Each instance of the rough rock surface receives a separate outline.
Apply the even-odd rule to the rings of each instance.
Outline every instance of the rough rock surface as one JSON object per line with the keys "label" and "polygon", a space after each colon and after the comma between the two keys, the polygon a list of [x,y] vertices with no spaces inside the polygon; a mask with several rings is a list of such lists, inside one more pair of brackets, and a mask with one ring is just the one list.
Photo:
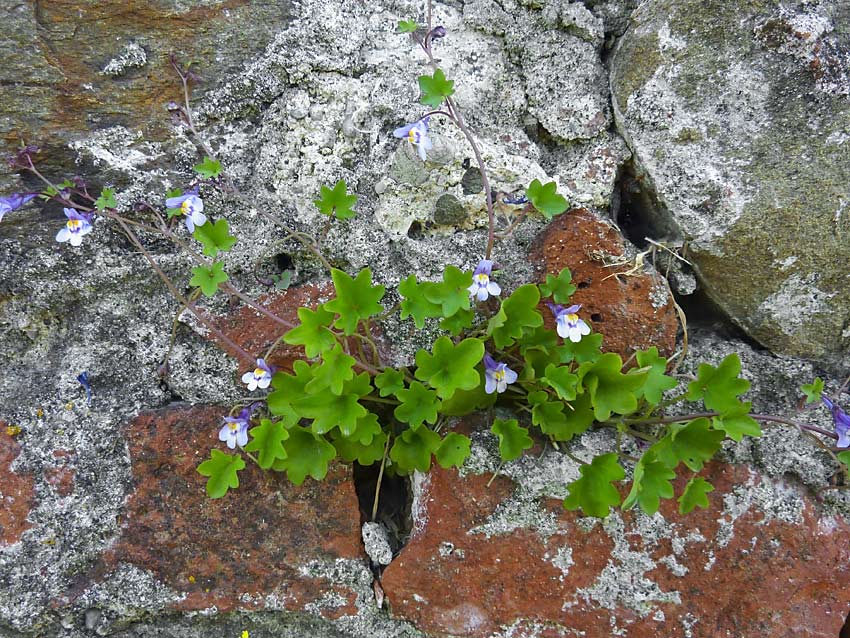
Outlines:
{"label": "rough rock surface", "polygon": [[[381,579],[394,615],[409,620],[430,634],[486,638],[498,636],[546,637],[579,635],[594,638],[616,635],[631,638],[705,636],[718,637],[760,636],[835,638],[845,622],[850,594],[850,551],[845,540],[850,527],[840,516],[823,511],[812,495],[789,481],[765,477],[744,466],[711,463],[703,473],[717,488],[709,497],[711,508],[680,517],[669,500],[654,517],[638,512],[614,512],[603,521],[563,510],[559,501],[566,495],[564,484],[578,477],[578,464],[550,448],[505,465],[502,476],[489,483],[500,462],[495,437],[481,428],[474,435],[473,459],[459,473],[435,468],[419,479],[412,538]],[[596,434],[584,437],[571,451],[580,458],[591,458],[601,441]],[[680,478],[674,483],[677,495],[686,482]]]}
{"label": "rough rock surface", "polygon": [[658,196],[653,225],[662,236],[689,240],[688,258],[694,263],[708,294],[748,333],[773,351],[818,359],[839,368],[850,364],[850,279],[847,275],[847,237],[850,230],[850,166],[847,149],[850,114],[850,39],[846,27],[850,19],[850,4],[837,1],[802,3],[711,0],[648,0],[633,14],[631,27],[619,42],[612,63],[611,84],[617,128],[627,140],[646,186]]}

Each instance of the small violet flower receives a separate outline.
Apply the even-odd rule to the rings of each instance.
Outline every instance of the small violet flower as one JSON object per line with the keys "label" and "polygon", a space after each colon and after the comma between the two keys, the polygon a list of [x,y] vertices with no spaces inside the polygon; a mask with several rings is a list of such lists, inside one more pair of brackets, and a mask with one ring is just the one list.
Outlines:
{"label": "small violet flower", "polygon": [[58,232],[56,238],[56,242],[68,242],[73,246],[77,247],[81,245],[83,236],[91,232],[93,228],[90,221],[90,217],[71,208],[64,208],[64,212],[68,220],[65,227]]}
{"label": "small violet flower", "polygon": [[249,390],[253,391],[258,388],[265,389],[270,385],[272,378],[273,372],[270,366],[266,363],[264,359],[257,359],[257,367],[252,371],[246,372],[241,378],[243,383],[247,384]]}
{"label": "small violet flower", "polygon": [[92,398],[92,390],[89,379],[87,371],[85,371],[78,375],[77,378],[78,382],[82,385],[85,391],[87,399],[87,404],[91,406]]}
{"label": "small violet flower", "polygon": [[498,284],[490,280],[490,276],[494,263],[490,260],[484,259],[480,261],[473,274],[473,283],[468,289],[471,298],[475,297],[480,301],[486,301],[490,295],[497,296],[501,293],[501,289]]}
{"label": "small violet flower", "polygon": [[405,139],[417,148],[418,153],[423,162],[427,159],[426,152],[432,149],[433,145],[428,135],[428,117],[426,116],[420,120],[396,129],[393,134],[396,138]]}
{"label": "small violet flower", "polygon": [[200,226],[206,223],[207,218],[202,212],[204,208],[203,202],[195,190],[180,196],[166,199],[166,206],[169,208],[179,208],[182,214],[186,217],[185,222],[190,233],[195,231],[195,226]]}
{"label": "small violet flower", "polygon": [[547,304],[554,315],[556,320],[558,335],[575,343],[580,342],[582,336],[590,334],[591,330],[585,321],[579,318],[576,314],[581,307],[580,303],[564,309],[560,304]]}
{"label": "small violet flower", "polygon": [[226,443],[230,449],[235,449],[236,445],[242,447],[248,443],[248,429],[252,412],[251,407],[246,407],[235,417],[224,417],[225,424],[221,428],[219,432],[219,440]]}
{"label": "small violet flower", "polygon": [[821,397],[824,404],[832,413],[834,423],[835,431],[838,436],[837,448],[846,448],[850,447],[850,416],[840,408],[834,404],[832,400],[823,393]]}
{"label": "small violet flower", "polygon": [[495,392],[501,393],[505,391],[508,385],[514,383],[517,379],[517,373],[512,370],[504,363],[497,362],[489,355],[485,353],[483,360],[485,368],[485,392],[488,394]]}
{"label": "small violet flower", "polygon": [[0,197],[0,219],[1,221],[5,214],[18,209],[30,201],[38,195],[35,193],[25,194],[15,193],[5,197]]}

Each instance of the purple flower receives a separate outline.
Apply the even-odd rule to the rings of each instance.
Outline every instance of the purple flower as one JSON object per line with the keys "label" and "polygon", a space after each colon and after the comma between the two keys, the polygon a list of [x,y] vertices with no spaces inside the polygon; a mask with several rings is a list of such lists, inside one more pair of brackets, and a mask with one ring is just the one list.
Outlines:
{"label": "purple flower", "polygon": [[202,212],[204,208],[203,202],[195,190],[180,196],[166,199],[166,206],[169,208],[179,208],[182,214],[186,217],[185,222],[190,233],[195,231],[195,226],[206,224],[207,218]]}
{"label": "purple flower", "polygon": [[92,390],[89,379],[87,371],[85,371],[78,375],[77,378],[78,382],[82,385],[86,393],[87,400],[87,404],[91,406],[92,398]]}
{"label": "purple flower", "polygon": [[229,449],[235,449],[236,445],[243,446],[247,444],[248,440],[248,429],[252,411],[251,407],[247,407],[242,409],[236,417],[224,417],[225,424],[221,428],[219,432],[219,441],[226,442]]}
{"label": "purple flower", "polygon": [[252,371],[246,372],[242,377],[242,382],[247,384],[249,391],[255,391],[258,387],[265,390],[270,384],[272,379],[273,371],[271,367],[262,359],[257,359],[257,367]]}
{"label": "purple flower", "polygon": [[835,431],[838,436],[837,447],[842,448],[850,447],[850,416],[840,408],[834,404],[832,400],[823,393],[821,396],[823,402],[832,413],[834,423]]}
{"label": "purple flower", "polygon": [[426,151],[431,150],[433,145],[428,135],[428,118],[427,116],[422,119],[415,122],[396,129],[393,134],[397,138],[405,139],[416,147],[419,155],[423,162],[426,160]]}
{"label": "purple flower", "polygon": [[65,227],[56,234],[56,242],[68,242],[73,246],[77,247],[81,245],[83,236],[91,232],[93,228],[90,221],[90,217],[71,208],[64,208],[64,212],[68,220]]}
{"label": "purple flower", "polygon": [[480,261],[473,274],[473,283],[468,289],[471,298],[475,297],[480,301],[486,301],[490,295],[497,296],[501,293],[501,289],[498,284],[490,280],[490,276],[494,263],[490,260],[484,259]]}
{"label": "purple flower", "polygon": [[5,214],[18,209],[30,201],[38,195],[35,193],[31,193],[25,194],[15,193],[6,197],[0,197],[0,221]]}
{"label": "purple flower", "polygon": [[496,392],[500,393],[504,392],[509,384],[514,383],[517,379],[517,373],[512,370],[504,363],[497,362],[489,355],[485,353],[483,360],[485,368],[485,393],[490,394]]}
{"label": "purple flower", "polygon": [[548,306],[556,318],[557,330],[558,335],[575,343],[580,342],[582,336],[590,334],[591,330],[589,326],[576,314],[582,305],[573,305],[565,309],[561,305],[549,303]]}

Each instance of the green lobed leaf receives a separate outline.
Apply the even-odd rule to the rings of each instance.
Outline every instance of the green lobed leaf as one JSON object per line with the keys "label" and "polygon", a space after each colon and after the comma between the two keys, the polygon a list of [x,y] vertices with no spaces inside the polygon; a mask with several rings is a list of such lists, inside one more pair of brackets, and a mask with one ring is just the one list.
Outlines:
{"label": "green lobed leaf", "polygon": [[725,436],[723,431],[711,429],[711,423],[708,418],[697,418],[686,424],[676,423],[670,425],[668,434],[651,447],[658,459],[672,469],[676,467],[680,461],[693,471],[697,472],[702,470],[705,462],[712,458],[719,448]]}
{"label": "green lobed leaf", "polygon": [[558,338],[557,333],[541,324],[536,328],[527,332],[519,343],[520,353],[524,356],[531,351],[539,351],[547,354],[555,352],[558,345]]}
{"label": "green lobed leaf", "polygon": [[210,221],[202,225],[196,226],[193,234],[194,238],[203,244],[203,253],[211,258],[215,258],[219,252],[228,252],[236,242],[236,237],[229,234],[229,226],[227,221],[223,219],[219,219],[214,223]]}
{"label": "green lobed leaf", "polygon": [[[365,416],[358,419],[356,426],[355,431],[345,438],[346,438],[364,445],[369,445],[374,438],[383,431],[376,414],[369,412]],[[345,436],[338,430],[331,431],[339,434],[339,436]]]}
{"label": "green lobed leaf", "polygon": [[617,506],[620,502],[620,497],[619,493],[612,483],[623,479],[626,475],[623,469],[617,462],[617,453],[610,453],[595,457],[591,463],[580,466],[581,477],[568,485],[569,495],[564,502],[564,508],[571,510],[581,509],[586,515],[604,518],[609,514],[609,508]]}
{"label": "green lobed leaf", "polygon": [[545,369],[545,376],[541,379],[545,384],[554,389],[559,398],[570,402],[576,398],[577,392],[578,376],[572,373],[568,367],[549,364]]}
{"label": "green lobed leaf", "polygon": [[544,324],[542,316],[536,308],[540,298],[537,286],[532,284],[526,284],[518,288],[506,299],[502,302],[499,312],[489,320],[487,334],[492,337],[496,347],[502,349],[513,344],[525,334]]}
{"label": "green lobed leaf", "polygon": [[356,360],[343,351],[341,346],[338,342],[332,349],[323,352],[321,364],[313,372],[313,378],[306,384],[305,389],[306,393],[318,394],[327,387],[334,396],[342,394],[345,382],[354,378],[353,366]]}
{"label": "green lobed leaf", "polygon": [[557,187],[554,181],[543,184],[538,180],[534,179],[527,189],[526,194],[532,205],[548,219],[565,211],[568,207],[568,202],[564,197],[557,193]]}
{"label": "green lobed leaf", "polygon": [[117,208],[117,203],[114,190],[110,188],[103,188],[99,197],[95,200],[94,205],[97,211],[102,211],[108,208]]}
{"label": "green lobed leaf", "polygon": [[435,389],[440,398],[449,398],[457,390],[471,390],[479,384],[481,379],[476,367],[483,358],[484,346],[480,339],[468,338],[455,345],[446,335],[435,340],[431,353],[420,349],[416,354],[415,359],[417,367],[415,374],[416,378],[426,382]]}
{"label": "green lobed leaf", "polygon": [[399,472],[403,474],[408,474],[413,471],[427,472],[430,468],[431,456],[440,446],[442,441],[439,435],[426,427],[421,427],[415,430],[409,429],[404,431],[394,442],[390,451],[390,457]]}
{"label": "green lobed leaf", "polygon": [[740,402],[739,405],[725,412],[721,415],[712,419],[712,423],[715,430],[721,430],[725,432],[728,437],[736,441],[740,442],[745,435],[755,438],[760,437],[762,433],[761,427],[756,420],[749,416],[752,406],[751,402]]}
{"label": "green lobed leaf", "polygon": [[348,463],[356,461],[362,465],[367,466],[374,464],[382,459],[387,439],[387,434],[383,432],[375,435],[367,445],[360,442],[344,437],[336,431],[332,433],[334,447],[335,447],[340,458]]}
{"label": "green lobed leaf", "polygon": [[412,316],[415,324],[420,330],[424,328],[425,319],[442,316],[442,304],[434,303],[428,300],[425,292],[438,285],[431,282],[417,282],[415,275],[411,274],[399,283],[398,290],[402,297],[400,316],[402,320]]}
{"label": "green lobed leaf", "polygon": [[286,453],[286,458],[276,460],[272,468],[276,471],[285,471],[289,480],[296,485],[301,485],[308,475],[317,480],[322,480],[327,475],[329,464],[336,456],[336,448],[322,437],[315,434],[308,429],[298,426],[293,426],[288,430],[289,436],[284,445]]}
{"label": "green lobed leaf", "polygon": [[318,364],[311,365],[302,360],[296,360],[293,364],[293,374],[278,372],[274,374],[271,384],[274,389],[267,397],[267,404],[271,414],[277,416],[288,416],[294,425],[300,418],[293,406],[293,403],[308,396],[304,388],[313,377],[313,373]]}
{"label": "green lobed leaf", "polygon": [[434,453],[434,457],[440,466],[446,469],[450,467],[455,467],[460,468],[469,456],[471,451],[471,440],[464,435],[455,432],[451,432],[445,436],[441,444]]}
{"label": "green lobed leaf", "polygon": [[391,368],[386,368],[384,371],[375,376],[374,381],[375,387],[379,389],[381,397],[386,397],[394,394],[405,387],[404,376],[401,371]]}
{"label": "green lobed leaf", "polygon": [[499,438],[499,448],[501,460],[506,462],[513,460],[521,456],[524,450],[531,448],[534,444],[532,439],[529,435],[527,429],[519,425],[516,419],[505,420],[496,418],[490,430]]}
{"label": "green lobed leaf", "polygon": [[286,458],[286,452],[282,442],[289,438],[289,433],[285,426],[283,421],[272,421],[268,419],[262,419],[260,425],[250,430],[251,439],[244,449],[249,452],[259,451],[258,464],[263,469],[269,469],[277,459]]}
{"label": "green lobed leaf", "polygon": [[836,456],[840,462],[850,467],[850,450],[837,453]]}
{"label": "green lobed leaf", "polygon": [[666,375],[667,358],[659,356],[657,347],[653,346],[647,350],[636,352],[636,359],[639,367],[647,372],[645,383],[635,390],[635,396],[639,398],[644,397],[652,404],[656,405],[661,402],[664,392],[677,386],[677,380]]}
{"label": "green lobed leaf", "polygon": [[418,29],[418,25],[416,21],[412,20],[399,20],[397,27],[399,33],[413,33]]}
{"label": "green lobed leaf", "polygon": [[469,390],[457,389],[450,397],[443,399],[440,409],[440,414],[448,416],[462,416],[491,406],[497,401],[497,393],[486,394],[484,384],[479,383],[473,388]]}
{"label": "green lobed leaf", "polygon": [[470,271],[462,271],[454,265],[447,265],[443,271],[443,281],[424,287],[424,295],[429,302],[441,306],[441,316],[447,318],[462,310],[470,310],[470,298],[468,289],[472,284],[472,275]]}
{"label": "green lobed leaf", "polygon": [[202,162],[193,166],[193,170],[197,173],[204,179],[209,179],[217,177],[220,175],[222,168],[221,162],[215,159],[205,156]]}
{"label": "green lobed leaf", "polygon": [[707,509],[709,505],[707,494],[715,490],[713,485],[701,477],[693,477],[687,484],[684,491],[678,499],[680,514],[687,514],[697,507]]}
{"label": "green lobed leaf", "polygon": [[434,425],[437,420],[438,412],[441,403],[437,396],[436,392],[427,388],[421,383],[413,381],[408,389],[401,389],[395,394],[402,403],[394,409],[394,416],[400,421],[409,424],[412,429],[418,428],[424,421]]}
{"label": "green lobed leaf", "polygon": [[214,263],[210,267],[202,266],[192,268],[193,275],[189,282],[190,286],[195,286],[199,287],[204,295],[212,298],[218,289],[219,284],[229,280],[229,276],[223,271],[223,262],[219,261]]}
{"label": "green lobed leaf", "polygon": [[333,347],[338,341],[329,328],[335,315],[321,306],[314,311],[305,307],[300,307],[297,312],[301,324],[284,334],[284,340],[287,344],[304,346],[306,356],[312,358]]}
{"label": "green lobed leaf", "polygon": [[602,356],[601,345],[603,338],[602,334],[598,333],[593,333],[589,335],[583,336],[579,342],[566,341],[557,349],[561,363],[568,363],[574,361],[578,363],[593,362],[597,360]]}
{"label": "green lobed leaf", "polygon": [[724,358],[722,362],[716,368],[706,363],[699,364],[697,379],[688,385],[687,400],[692,401],[702,399],[707,409],[722,412],[735,408],[739,403],[738,396],[746,392],[750,386],[750,382],[737,377],[741,370],[740,357],[734,353]]}
{"label": "green lobed leaf", "polygon": [[817,403],[821,401],[821,397],[824,387],[824,381],[817,376],[811,384],[805,384],[801,386],[801,390],[806,396],[806,404]]}
{"label": "green lobed leaf", "polygon": [[332,189],[325,186],[321,186],[320,191],[320,199],[314,200],[314,203],[321,213],[328,216],[334,215],[339,219],[349,219],[357,213],[351,207],[357,202],[357,196],[352,194],[348,194],[346,181],[340,179]]}
{"label": "green lobed leaf", "polygon": [[622,504],[622,509],[630,509],[637,503],[646,514],[653,515],[658,511],[661,498],[668,499],[674,496],[673,486],[670,481],[676,477],[675,472],[665,464],[657,459],[652,449],[646,451],[635,466],[633,481],[631,490]]}
{"label": "green lobed leaf", "polygon": [[535,393],[535,397],[529,396],[529,402],[533,404],[532,413],[532,423],[538,426],[542,432],[558,441],[568,441],[577,435],[586,431],[594,421],[594,417],[589,395],[579,395],[575,401],[568,405],[561,401],[549,401],[544,398],[549,396],[543,391],[544,400],[540,400],[542,395]]}
{"label": "green lobed leaf", "polygon": [[547,273],[544,283],[539,284],[539,288],[541,296],[546,297],[552,297],[555,303],[565,305],[569,303],[571,297],[575,292],[577,288],[572,283],[571,271],[567,268],[563,268],[560,272],[557,277]]}
{"label": "green lobed leaf", "polygon": [[465,330],[472,326],[475,315],[472,310],[464,309],[459,310],[450,317],[445,318],[440,321],[439,326],[442,330],[445,330],[454,336],[459,336]]}
{"label": "green lobed leaf", "polygon": [[430,106],[434,108],[438,108],[445,98],[451,96],[454,92],[453,86],[454,81],[446,79],[444,73],[441,69],[437,68],[432,76],[423,75],[418,78],[419,87],[421,92],[420,103]]}
{"label": "green lobed leaf", "polygon": [[304,417],[313,419],[312,430],[318,434],[324,434],[338,426],[343,436],[351,436],[357,429],[358,420],[365,416],[368,411],[357,401],[371,392],[369,373],[364,372],[349,381],[344,382],[340,396],[323,392],[316,394],[309,394],[294,403],[295,409]]}
{"label": "green lobed leaf", "polygon": [[245,463],[240,455],[226,454],[219,450],[213,449],[210,454],[210,458],[199,465],[196,471],[203,476],[209,477],[206,484],[206,492],[209,497],[215,499],[223,497],[229,489],[235,489],[239,487],[238,471],[245,469]]}
{"label": "green lobed leaf", "polygon": [[383,311],[383,307],[378,303],[385,293],[385,287],[381,285],[372,286],[372,274],[369,268],[362,269],[354,279],[346,273],[334,268],[331,272],[336,291],[336,298],[324,304],[325,310],[339,314],[339,318],[335,321],[334,326],[343,330],[346,335],[353,335],[356,331],[358,322],[366,319]]}
{"label": "green lobed leaf", "polygon": [[595,361],[581,364],[577,370],[579,381],[591,398],[596,421],[604,421],[609,419],[612,413],[625,415],[634,412],[637,408],[637,400],[634,393],[644,382],[646,378],[646,373],[634,374],[625,374],[621,373],[622,361],[619,355],[615,353],[605,353]]}

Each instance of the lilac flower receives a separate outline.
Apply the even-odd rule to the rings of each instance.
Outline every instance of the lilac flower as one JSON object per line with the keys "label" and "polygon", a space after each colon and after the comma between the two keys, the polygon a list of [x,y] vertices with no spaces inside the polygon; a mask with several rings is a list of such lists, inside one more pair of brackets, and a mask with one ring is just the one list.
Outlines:
{"label": "lilac flower", "polygon": [[840,408],[834,404],[832,400],[823,393],[821,396],[823,402],[832,413],[834,423],[835,431],[838,436],[837,447],[842,448],[850,447],[850,416]]}
{"label": "lilac flower", "polygon": [[480,301],[486,301],[490,295],[497,296],[501,293],[501,289],[498,284],[490,280],[490,276],[494,263],[490,260],[484,259],[480,261],[473,274],[473,283],[468,289],[471,298],[475,297]]}
{"label": "lilac flower", "polygon": [[15,193],[6,197],[0,197],[0,221],[5,214],[18,209],[30,201],[38,195],[35,193],[31,193],[25,194]]}
{"label": "lilac flower", "polygon": [[547,304],[556,318],[557,330],[558,335],[575,343],[580,342],[582,336],[590,334],[591,330],[589,326],[576,314],[582,305],[573,305],[567,308],[563,308],[560,304]]}
{"label": "lilac flower", "polygon": [[252,371],[246,372],[242,377],[242,382],[247,384],[249,390],[252,391],[258,388],[265,389],[270,385],[272,379],[273,371],[271,367],[262,359],[257,359],[257,367]]}
{"label": "lilac flower", "polygon": [[185,222],[190,233],[195,231],[195,226],[206,224],[207,218],[202,212],[204,208],[203,202],[195,190],[180,196],[166,199],[166,206],[169,208],[179,208],[182,214],[186,217]]}
{"label": "lilac flower", "polygon": [[82,385],[86,393],[87,401],[87,405],[91,405],[92,399],[92,390],[89,379],[87,371],[85,371],[78,375],[77,378],[78,382]]}
{"label": "lilac flower", "polygon": [[81,245],[83,236],[91,232],[93,228],[90,221],[90,217],[71,208],[64,208],[64,212],[68,220],[65,227],[58,232],[56,238],[56,242],[68,242],[73,246],[77,247]]}
{"label": "lilac flower", "polygon": [[224,417],[225,424],[221,428],[219,432],[219,441],[226,442],[229,449],[235,449],[236,445],[243,446],[247,444],[248,440],[248,429],[252,411],[252,407],[247,407],[242,409],[236,417]]}
{"label": "lilac flower", "polygon": [[490,394],[496,392],[500,393],[504,392],[509,384],[514,383],[517,379],[517,373],[512,370],[504,363],[497,362],[489,355],[485,353],[483,360],[485,368],[485,393]]}
{"label": "lilac flower", "polygon": [[422,119],[415,122],[396,129],[393,134],[397,138],[405,139],[416,147],[419,155],[423,162],[426,160],[426,151],[431,150],[433,145],[428,135],[428,118],[427,116]]}

